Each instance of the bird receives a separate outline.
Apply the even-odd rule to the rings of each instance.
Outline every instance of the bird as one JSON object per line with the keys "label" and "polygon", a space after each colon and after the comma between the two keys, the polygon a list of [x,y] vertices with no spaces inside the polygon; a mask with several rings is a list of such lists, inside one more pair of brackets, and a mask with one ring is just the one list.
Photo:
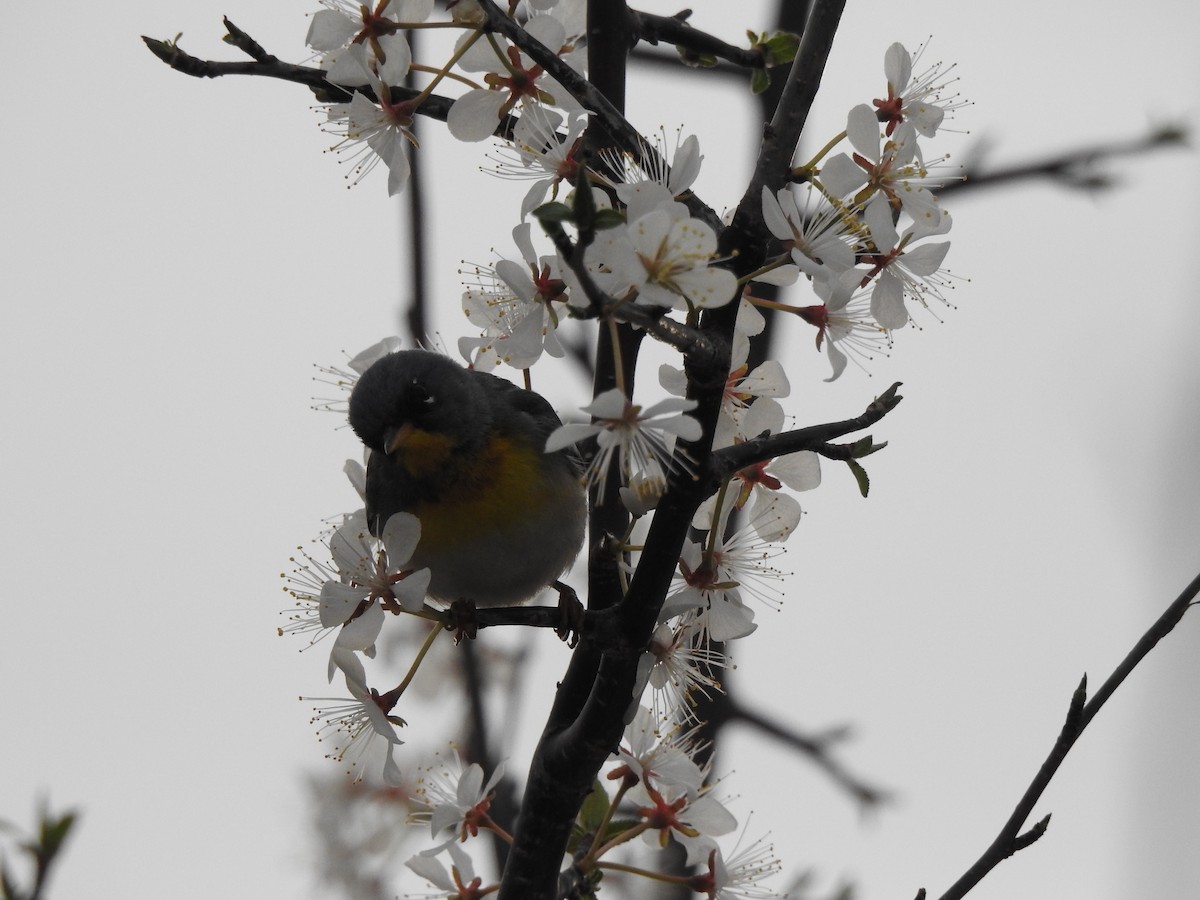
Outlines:
{"label": "bird", "polygon": [[379,537],[388,519],[397,512],[412,513],[421,523],[421,536],[408,566],[430,569],[429,597],[453,603],[468,602],[478,607],[513,605],[531,599],[547,586],[559,589],[561,603],[567,588],[559,580],[577,556],[585,537],[587,502],[579,464],[569,451],[544,452],[547,437],[562,424],[550,403],[540,395],[486,372],[466,368],[439,352],[412,348],[384,355],[362,373],[349,396],[349,420],[352,430],[370,450],[365,479],[366,516],[370,532]]}

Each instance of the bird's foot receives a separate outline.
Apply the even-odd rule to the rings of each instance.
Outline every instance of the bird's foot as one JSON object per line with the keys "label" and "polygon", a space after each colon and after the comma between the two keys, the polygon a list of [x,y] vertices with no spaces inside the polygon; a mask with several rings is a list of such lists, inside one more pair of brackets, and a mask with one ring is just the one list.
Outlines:
{"label": "bird's foot", "polygon": [[459,599],[452,602],[448,610],[449,618],[445,627],[449,630],[453,630],[455,644],[460,643],[464,638],[472,640],[476,638],[478,629],[477,618],[477,611],[474,602],[468,599]]}
{"label": "bird's foot", "polygon": [[584,620],[584,608],[575,590],[568,585],[561,581],[555,581],[550,585],[558,592],[559,598],[558,608],[560,619],[555,631],[559,638],[568,643],[569,648],[574,648],[578,644]]}

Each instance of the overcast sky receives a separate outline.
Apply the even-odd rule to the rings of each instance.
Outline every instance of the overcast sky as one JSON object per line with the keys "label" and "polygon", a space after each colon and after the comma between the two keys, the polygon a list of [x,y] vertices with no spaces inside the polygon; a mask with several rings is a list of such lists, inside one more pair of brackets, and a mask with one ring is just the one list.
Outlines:
{"label": "overcast sky", "polygon": [[[328,769],[297,694],[323,694],[324,657],[276,637],[287,556],[354,503],[339,468],[359,450],[330,415],[311,412],[313,363],[334,364],[395,329],[404,241],[382,172],[348,191],[304,89],[256,80],[197,81],[166,69],[137,38],[175,36],[195,55],[237,59],[219,39],[226,14],[284,59],[303,61],[307,6],[280,2],[65,3],[52,13],[28,3],[8,11],[9,120],[2,155],[3,398],[10,420],[0,477],[8,599],[0,675],[0,818],[29,825],[38,796],[84,813],[55,884],[55,897],[313,897],[303,783]],[[1085,195],[1038,182],[946,202],[956,219],[948,265],[962,277],[951,308],[899,334],[892,357],[826,386],[826,363],[798,328],[781,343],[794,394],[786,406],[801,424],[855,415],[892,381],[904,381],[905,403],[872,433],[891,444],[871,460],[872,497],[861,500],[848,473],[829,466],[785,561],[795,574],[781,610],[739,651],[738,689],[798,729],[854,724],[847,763],[897,794],[896,804],[865,820],[812,768],[747,732],[735,737],[724,760],[739,817],[754,809],[750,834],[769,830],[789,872],[811,867],[825,886],[853,878],[867,899],[941,893],[989,843],[1051,746],[1081,674],[1097,686],[1200,566],[1200,501],[1194,152],[1178,150],[1113,163],[1114,191]],[[944,0],[900,7],[850,2],[813,119],[810,144],[837,133],[850,106],[880,95],[885,47],[935,37],[929,59],[956,61],[969,107],[944,145],[960,160],[984,145],[997,165],[1137,136],[1159,123],[1195,120],[1200,20],[1173,2],[976,4]],[[973,896],[1032,900],[1185,898],[1197,883],[1200,625],[1193,616],[1157,649],[1086,733],[1034,815],[1055,814],[1046,838],[996,871]],[[426,127],[422,152],[439,166],[429,219],[440,330],[449,346],[465,332],[456,269],[503,249],[524,187],[479,174],[479,154]],[[697,132],[706,160],[696,191],[720,210],[740,197],[756,135],[748,93],[691,76],[698,89],[640,81],[629,114],[637,126]],[[770,3],[696,3],[694,23],[733,39],[768,26]],[[542,708],[567,655],[547,634],[528,707]],[[535,376],[564,410],[587,401],[553,366]],[[530,735],[508,766],[524,771]]]}

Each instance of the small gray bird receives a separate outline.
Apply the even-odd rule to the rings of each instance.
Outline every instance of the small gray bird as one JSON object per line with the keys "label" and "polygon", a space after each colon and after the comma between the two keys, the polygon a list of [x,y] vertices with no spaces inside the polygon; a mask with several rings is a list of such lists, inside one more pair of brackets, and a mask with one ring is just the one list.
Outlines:
{"label": "small gray bird", "polygon": [[410,512],[421,521],[421,536],[410,566],[431,569],[430,596],[447,601],[468,600],[481,607],[519,603],[554,583],[574,561],[583,542],[586,522],[586,497],[576,460],[566,451],[544,453],[546,439],[562,422],[543,396],[489,374],[464,368],[446,356],[425,350],[403,350],[380,358],[360,377],[349,399],[349,423],[371,452],[366,471],[366,513],[370,531],[378,536],[393,513]]}

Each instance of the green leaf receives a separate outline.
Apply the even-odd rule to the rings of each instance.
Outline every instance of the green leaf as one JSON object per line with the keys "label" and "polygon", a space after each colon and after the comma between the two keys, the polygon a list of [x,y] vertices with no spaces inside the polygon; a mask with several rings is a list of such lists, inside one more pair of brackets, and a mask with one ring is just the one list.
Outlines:
{"label": "green leaf", "polygon": [[619,226],[625,224],[626,220],[624,215],[614,209],[607,208],[598,209],[592,222],[594,230],[603,230]]}
{"label": "green leaf", "polygon": [[572,209],[565,204],[560,202],[553,201],[544,204],[534,209],[533,214],[543,225],[550,224],[557,224],[574,221]]}
{"label": "green leaf", "polygon": [[787,32],[778,32],[768,36],[764,35],[765,39],[762,43],[765,49],[766,61],[766,66],[770,67],[790,63],[794,59],[799,47],[799,35]]}
{"label": "green leaf", "polygon": [[770,84],[770,78],[766,70],[761,68],[752,70],[751,85],[753,93],[757,95],[766,91]]}
{"label": "green leaf", "polygon": [[40,841],[45,857],[49,859],[56,855],[75,821],[76,815],[69,811],[60,818],[56,819],[47,814],[40,824]]}
{"label": "green leaf", "polygon": [[887,447],[887,442],[884,442],[876,444],[873,440],[873,436],[868,435],[853,442],[849,447],[852,459],[862,459]]}
{"label": "green leaf", "polygon": [[854,459],[850,459],[846,461],[857,482],[861,494],[864,498],[868,496],[870,482],[865,468]]}
{"label": "green leaf", "polygon": [[578,822],[584,833],[593,832],[600,827],[607,815],[610,807],[610,798],[599,781],[595,780],[590,791],[584,800],[579,813]]}

